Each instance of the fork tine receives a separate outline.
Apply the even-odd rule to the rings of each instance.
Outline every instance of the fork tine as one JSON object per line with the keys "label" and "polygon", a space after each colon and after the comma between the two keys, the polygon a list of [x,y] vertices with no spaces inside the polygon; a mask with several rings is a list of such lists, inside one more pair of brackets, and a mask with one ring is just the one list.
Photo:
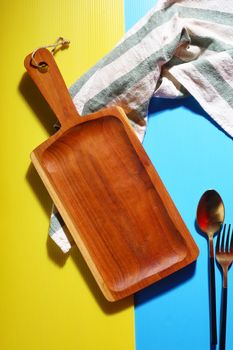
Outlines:
{"label": "fork tine", "polygon": [[225,248],[225,252],[229,252],[230,251],[229,247],[230,235],[231,228],[231,224],[229,224],[227,234]]}
{"label": "fork tine", "polygon": [[230,252],[233,252],[233,228],[231,234],[230,248]]}
{"label": "fork tine", "polygon": [[216,253],[219,252],[220,244],[220,238],[221,232],[223,228],[223,226],[222,226],[219,231],[217,235],[216,249]]}
{"label": "fork tine", "polygon": [[221,240],[220,251],[223,252],[224,252],[224,246],[225,238],[226,224],[224,224],[223,231],[222,230]]}

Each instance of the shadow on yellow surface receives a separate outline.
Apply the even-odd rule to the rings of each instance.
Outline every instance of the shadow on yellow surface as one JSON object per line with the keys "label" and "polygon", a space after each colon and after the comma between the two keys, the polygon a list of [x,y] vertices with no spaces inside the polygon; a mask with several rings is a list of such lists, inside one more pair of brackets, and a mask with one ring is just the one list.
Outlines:
{"label": "shadow on yellow surface", "polygon": [[52,201],[42,181],[36,171],[32,163],[31,163],[27,171],[26,175],[26,179],[35,194],[37,199],[38,199],[41,206],[48,218],[50,217],[52,205]]}
{"label": "shadow on yellow surface", "polygon": [[27,73],[25,73],[22,77],[22,78],[19,85],[19,90],[20,92],[23,96],[34,113],[36,118],[39,120],[49,135],[53,134],[55,130],[53,126],[56,122],[56,118],[54,114],[41,94],[36,86]]}

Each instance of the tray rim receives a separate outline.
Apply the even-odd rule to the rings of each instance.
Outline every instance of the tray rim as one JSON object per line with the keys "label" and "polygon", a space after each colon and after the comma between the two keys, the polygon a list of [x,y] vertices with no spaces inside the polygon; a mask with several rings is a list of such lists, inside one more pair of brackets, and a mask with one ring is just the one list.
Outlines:
{"label": "tray rim", "polygon": [[[179,216],[178,220],[181,222],[185,229],[184,232],[179,232],[185,242],[186,254],[182,260],[155,274],[145,278],[135,284],[123,289],[124,290],[116,291],[110,288],[106,284],[102,277],[101,273],[96,266],[87,248],[84,243],[76,226],[70,217],[68,212],[55,190],[53,190],[53,186],[40,161],[37,156],[40,156],[43,152],[48,147],[68,130],[63,130],[59,131],[35,149],[31,154],[31,159],[46,188],[55,204],[80,251],[89,268],[94,276],[99,286],[107,300],[112,301],[116,301],[128,296],[169,275],[179,270],[193,262],[198,258],[199,250],[196,244],[186,226],[179,212],[156,171],[144,149],[144,152],[141,151],[142,146],[140,142],[129,123],[122,109],[118,107],[113,108],[108,108],[101,111],[79,119],[76,125],[102,117],[109,116],[115,117],[121,120],[131,143],[149,176],[160,197],[167,197],[171,206],[170,211],[175,210]],[[153,175],[156,174],[156,182]]]}

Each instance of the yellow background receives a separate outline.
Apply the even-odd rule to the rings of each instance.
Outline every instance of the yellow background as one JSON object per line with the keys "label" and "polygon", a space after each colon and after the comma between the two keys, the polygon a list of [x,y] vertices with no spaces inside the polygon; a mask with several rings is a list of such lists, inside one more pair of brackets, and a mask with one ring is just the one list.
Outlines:
{"label": "yellow background", "polygon": [[129,350],[134,349],[134,333],[133,298],[112,304],[105,301],[76,247],[69,256],[64,256],[47,235],[51,205],[51,201],[34,169],[30,164],[29,153],[52,133],[55,118],[31,81],[25,74],[23,62],[25,56],[39,46],[54,42],[58,36],[63,36],[71,41],[70,49],[57,52],[56,60],[68,86],[114,46],[121,37],[124,31],[123,1],[107,0],[66,0],[62,1],[2,0],[0,18],[1,34],[1,136],[0,140],[1,170],[1,221],[0,274],[1,278],[0,293],[0,350],[45,350],[49,349],[84,350]]}

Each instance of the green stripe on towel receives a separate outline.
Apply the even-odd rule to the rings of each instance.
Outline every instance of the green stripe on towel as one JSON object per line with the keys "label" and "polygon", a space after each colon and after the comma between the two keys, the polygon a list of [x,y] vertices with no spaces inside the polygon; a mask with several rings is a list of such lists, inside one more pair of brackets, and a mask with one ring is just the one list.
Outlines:
{"label": "green stripe on towel", "polygon": [[[188,39],[184,31],[173,40],[173,41],[166,45],[161,49],[149,56],[133,69],[118,79],[114,81],[106,88],[101,91],[95,96],[85,103],[83,111],[83,115],[94,112],[102,108],[112,101],[116,97],[129,89],[138,82],[142,79],[148,74],[155,69],[155,62],[164,62],[164,64],[170,60],[174,53],[179,43]],[[154,93],[151,91],[151,95]]]}
{"label": "green stripe on towel", "polygon": [[114,61],[130,49],[136,45],[148,35],[153,30],[158,27],[167,22],[177,13],[183,18],[193,18],[215,23],[233,26],[233,21],[232,14],[210,10],[193,8],[189,8],[174,4],[172,7],[163,9],[155,12],[141,28],[123,41],[117,46],[107,55],[103,58],[93,67],[85,74],[75,83],[71,86],[70,91],[71,96],[74,97],[76,94],[82,87],[91,77],[98,70],[109,64]]}
{"label": "green stripe on towel", "polygon": [[215,89],[222,98],[229,104],[232,109],[233,107],[233,89],[224,79],[218,72],[212,64],[206,59],[203,59],[199,61],[194,63],[194,64],[196,68],[203,76]]}

